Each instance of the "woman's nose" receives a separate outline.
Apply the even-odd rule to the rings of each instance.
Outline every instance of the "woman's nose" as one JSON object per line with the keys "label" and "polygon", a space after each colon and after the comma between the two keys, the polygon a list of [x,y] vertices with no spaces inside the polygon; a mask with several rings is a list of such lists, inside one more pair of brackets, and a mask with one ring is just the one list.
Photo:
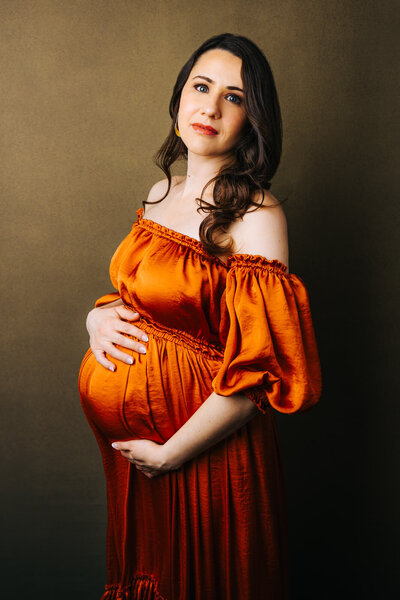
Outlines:
{"label": "woman's nose", "polygon": [[201,112],[209,117],[218,118],[220,117],[220,110],[217,98],[213,98],[210,94],[205,99],[203,105],[202,111]]}

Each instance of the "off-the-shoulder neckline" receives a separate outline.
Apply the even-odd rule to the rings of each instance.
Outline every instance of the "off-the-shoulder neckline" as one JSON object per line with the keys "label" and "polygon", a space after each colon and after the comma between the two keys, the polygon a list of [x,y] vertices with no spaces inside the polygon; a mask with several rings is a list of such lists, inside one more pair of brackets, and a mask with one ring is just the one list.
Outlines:
{"label": "off-the-shoulder neckline", "polygon": [[141,207],[136,210],[137,220],[134,225],[141,225],[147,229],[159,234],[179,244],[184,244],[199,254],[227,269],[236,266],[243,266],[264,267],[278,272],[286,277],[290,277],[291,273],[287,273],[287,266],[277,259],[268,259],[261,255],[253,255],[244,253],[240,253],[227,256],[226,263],[216,256],[208,253],[205,249],[201,241],[186,234],[184,234],[143,216],[144,209]]}

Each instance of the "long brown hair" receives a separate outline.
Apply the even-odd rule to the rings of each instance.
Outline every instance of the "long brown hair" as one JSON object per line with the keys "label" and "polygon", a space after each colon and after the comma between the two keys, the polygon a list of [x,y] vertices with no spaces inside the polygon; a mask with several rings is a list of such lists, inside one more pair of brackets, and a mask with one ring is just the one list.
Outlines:
{"label": "long brown hair", "polygon": [[[160,200],[153,202],[143,201],[151,204],[161,202],[169,193],[171,186],[171,165],[180,158],[187,158],[187,149],[181,138],[175,134],[175,126],[182,90],[194,65],[202,54],[211,49],[223,49],[242,59],[241,75],[244,86],[244,103],[247,119],[243,135],[235,149],[234,163],[221,168],[216,176],[206,183],[200,197],[195,199],[199,204],[198,212],[201,210],[209,213],[200,225],[199,236],[205,250],[211,254],[216,254],[232,250],[233,243],[232,239],[223,247],[214,240],[220,232],[226,233],[232,223],[244,214],[251,205],[259,207],[252,199],[256,191],[261,192],[264,201],[263,189],[269,189],[271,185],[270,181],[278,168],[282,150],[282,125],[280,108],[272,71],[264,54],[252,41],[245,37],[228,33],[210,37],[191,56],[179,72],[170,101],[169,112],[172,120],[170,132],[161,147],[154,156],[155,163],[165,174],[168,180],[168,188],[165,194]],[[214,206],[202,198],[206,188],[214,181],[213,192]]]}

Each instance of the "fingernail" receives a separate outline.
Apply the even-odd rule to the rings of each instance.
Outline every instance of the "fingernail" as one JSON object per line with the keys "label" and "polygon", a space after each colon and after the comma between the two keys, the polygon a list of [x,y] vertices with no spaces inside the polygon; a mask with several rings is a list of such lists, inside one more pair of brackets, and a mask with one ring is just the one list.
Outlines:
{"label": "fingernail", "polygon": [[149,339],[147,335],[142,335],[142,338],[141,339],[146,342],[148,342]]}
{"label": "fingernail", "polygon": [[115,442],[111,444],[113,448],[117,449],[117,443]]}
{"label": "fingernail", "polygon": [[140,346],[139,351],[141,353],[146,353],[146,348],[144,346]]}
{"label": "fingernail", "polygon": [[113,372],[115,371],[115,366],[110,366],[109,369],[110,370]]}
{"label": "fingernail", "polygon": [[133,364],[133,358],[131,357],[128,358],[128,363],[131,364]]}

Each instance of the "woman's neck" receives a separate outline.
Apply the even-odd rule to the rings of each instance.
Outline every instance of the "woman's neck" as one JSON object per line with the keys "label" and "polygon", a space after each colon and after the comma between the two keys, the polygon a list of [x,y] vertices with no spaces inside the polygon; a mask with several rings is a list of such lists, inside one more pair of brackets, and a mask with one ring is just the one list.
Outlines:
{"label": "woman's neck", "polygon": [[[186,179],[182,181],[182,193],[181,197],[182,201],[192,199],[196,197],[200,197],[202,191],[207,182],[217,174],[222,166],[226,165],[230,158],[225,155],[212,157],[199,155],[188,152],[188,161]],[[205,198],[212,198],[212,193],[214,185],[212,182],[205,192]]]}

